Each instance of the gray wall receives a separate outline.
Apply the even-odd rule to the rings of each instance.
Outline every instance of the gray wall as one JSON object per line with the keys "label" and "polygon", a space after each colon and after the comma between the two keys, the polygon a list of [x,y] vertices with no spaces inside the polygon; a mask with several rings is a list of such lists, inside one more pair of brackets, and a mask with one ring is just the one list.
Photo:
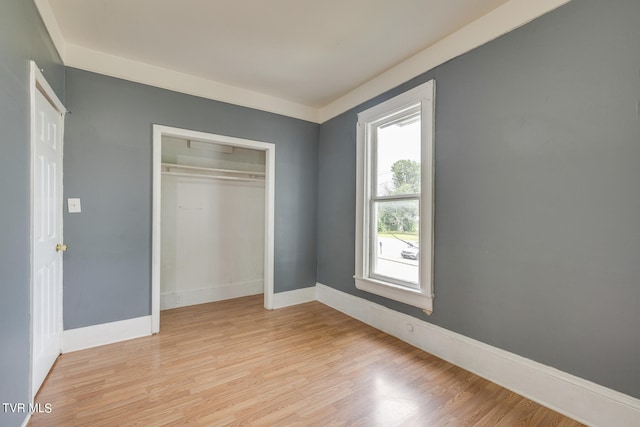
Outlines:
{"label": "gray wall", "polygon": [[[29,389],[30,329],[29,325],[30,297],[29,271],[30,267],[30,201],[29,154],[30,140],[29,61],[33,59],[44,71],[45,77],[62,100],[64,85],[64,69],[32,1],[16,0],[3,0],[0,16],[0,128],[2,132],[0,144],[0,316],[0,402],[15,403],[29,403]],[[27,414],[7,414],[0,407],[0,426],[21,425]]]}
{"label": "gray wall", "polygon": [[[638,110],[640,95],[640,3],[634,0],[578,0],[320,126],[267,113],[193,97],[71,69],[65,72],[31,0],[4,0],[0,17],[0,194],[0,343],[0,402],[29,402],[29,114],[28,59],[36,60],[56,92],[73,112],[66,121],[65,160],[65,197],[82,197],[83,214],[65,217],[65,234],[71,248],[65,259],[65,329],[149,315],[151,204],[151,123],[156,123],[272,142],[277,144],[276,209],[276,292],[313,285],[316,278],[323,283],[640,398],[640,309],[640,167],[640,120]],[[427,317],[419,310],[356,291],[353,282],[356,112],[433,77],[437,79],[436,126],[436,296],[434,315]],[[21,425],[25,415],[0,413],[0,425]]]}
{"label": "gray wall", "polygon": [[[513,32],[445,64],[384,95],[323,124],[320,129],[318,282],[378,303],[636,397],[640,397],[640,124],[638,109],[640,94],[640,3],[636,0],[577,0]],[[356,112],[431,78],[436,78],[436,139],[435,300],[434,313],[429,318],[417,309],[357,291],[354,286],[355,138]]]}
{"label": "gray wall", "polygon": [[319,125],[278,115],[177,93],[71,68],[66,69],[66,105],[72,113],[66,120],[64,189],[66,197],[81,197],[82,214],[64,214],[65,238],[70,250],[65,254],[64,303],[64,328],[70,329],[149,315],[151,283],[152,124],[158,124],[276,143],[275,256],[275,292],[281,292],[316,285],[317,183]]}

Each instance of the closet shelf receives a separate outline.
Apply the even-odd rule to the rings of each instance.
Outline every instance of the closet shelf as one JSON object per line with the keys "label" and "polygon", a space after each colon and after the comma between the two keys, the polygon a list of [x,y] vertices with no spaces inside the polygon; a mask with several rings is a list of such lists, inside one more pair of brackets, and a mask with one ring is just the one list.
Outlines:
{"label": "closet shelf", "polygon": [[203,178],[205,178],[234,181],[253,182],[264,182],[266,173],[260,172],[226,169],[200,167],[166,163],[161,163],[162,171],[160,172],[164,175]]}

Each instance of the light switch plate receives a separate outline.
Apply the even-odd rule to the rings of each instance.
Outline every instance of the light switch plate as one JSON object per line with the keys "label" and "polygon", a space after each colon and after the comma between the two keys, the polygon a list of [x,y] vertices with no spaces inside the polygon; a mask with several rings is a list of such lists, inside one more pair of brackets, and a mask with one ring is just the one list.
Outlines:
{"label": "light switch plate", "polygon": [[81,205],[80,198],[68,198],[68,212],[71,213],[80,213],[81,211]]}

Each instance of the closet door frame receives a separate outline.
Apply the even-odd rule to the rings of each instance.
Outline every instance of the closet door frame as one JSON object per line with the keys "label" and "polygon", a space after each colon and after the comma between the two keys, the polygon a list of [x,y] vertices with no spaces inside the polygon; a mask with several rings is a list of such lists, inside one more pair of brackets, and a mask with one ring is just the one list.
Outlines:
{"label": "closet door frame", "polygon": [[270,310],[274,308],[274,214],[275,192],[275,144],[183,129],[153,124],[153,185],[152,218],[152,253],[151,332],[158,333],[160,329],[160,278],[161,244],[161,171],[162,137],[167,136],[223,144],[238,147],[265,151],[265,213],[264,284],[264,307]]}

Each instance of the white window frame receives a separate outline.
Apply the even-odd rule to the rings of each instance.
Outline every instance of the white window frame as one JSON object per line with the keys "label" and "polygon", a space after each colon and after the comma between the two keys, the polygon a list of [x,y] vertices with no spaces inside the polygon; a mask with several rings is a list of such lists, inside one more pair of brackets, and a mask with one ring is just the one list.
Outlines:
{"label": "white window frame", "polygon": [[[434,198],[434,128],[435,81],[431,80],[423,84],[366,110],[358,114],[357,136],[356,247],[355,284],[358,289],[423,309],[428,314],[432,313],[434,294],[433,290]],[[421,118],[421,190],[419,202],[420,216],[419,238],[420,242],[419,263],[419,285],[416,289],[392,282],[371,274],[370,266],[371,262],[371,240],[375,231],[370,219],[375,178],[372,174],[374,157],[373,148],[373,130],[385,119],[401,111],[410,109],[420,104]]]}

